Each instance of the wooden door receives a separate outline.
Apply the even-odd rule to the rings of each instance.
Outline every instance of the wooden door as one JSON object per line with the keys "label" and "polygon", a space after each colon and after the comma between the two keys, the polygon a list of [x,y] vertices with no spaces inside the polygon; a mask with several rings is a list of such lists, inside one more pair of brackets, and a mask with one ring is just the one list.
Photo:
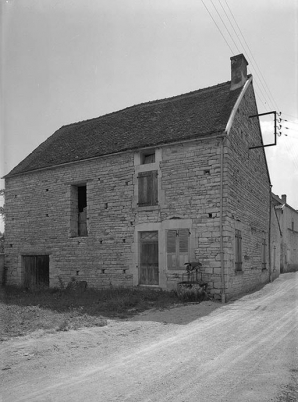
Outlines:
{"label": "wooden door", "polygon": [[49,286],[49,255],[38,255],[34,256],[23,256],[24,268],[24,286],[31,289],[40,288]]}
{"label": "wooden door", "polygon": [[153,231],[149,232],[140,232],[140,270],[139,283],[142,285],[159,285],[158,247],[158,231]]}

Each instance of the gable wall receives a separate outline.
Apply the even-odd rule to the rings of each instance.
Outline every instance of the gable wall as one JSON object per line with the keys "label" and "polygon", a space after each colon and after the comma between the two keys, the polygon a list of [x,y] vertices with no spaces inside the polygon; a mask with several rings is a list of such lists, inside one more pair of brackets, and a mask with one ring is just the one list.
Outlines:
{"label": "gable wall", "polygon": [[[252,146],[261,145],[261,136],[257,118],[250,119],[249,116],[257,114],[257,110],[252,85],[250,85],[247,90],[236,113],[233,125],[227,140],[227,146],[225,152],[226,169],[225,176],[227,180],[225,187],[225,226],[227,234],[225,241],[225,260],[226,282],[228,298],[236,294],[240,294],[248,291],[256,286],[269,280],[269,225],[270,203],[270,186],[267,172],[264,152],[263,148],[248,150]],[[238,272],[235,269],[234,251],[235,243],[235,229],[241,230],[242,236],[242,271]],[[267,250],[266,255],[267,268],[262,270],[261,248],[262,239],[266,239]],[[229,242],[233,247],[228,247]]]}

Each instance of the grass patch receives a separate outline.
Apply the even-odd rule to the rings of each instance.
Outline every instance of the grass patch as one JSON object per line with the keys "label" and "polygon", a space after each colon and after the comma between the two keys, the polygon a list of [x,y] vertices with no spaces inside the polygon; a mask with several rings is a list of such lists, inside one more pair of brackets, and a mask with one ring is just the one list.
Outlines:
{"label": "grass patch", "polygon": [[176,293],[159,290],[135,288],[88,289],[84,292],[80,292],[63,289],[26,290],[22,288],[8,286],[0,288],[0,339],[6,339],[12,336],[24,335],[39,329],[61,331],[91,326],[102,326],[107,324],[107,318],[126,318],[140,312],[151,308],[160,309],[168,308],[177,303],[181,303]]}

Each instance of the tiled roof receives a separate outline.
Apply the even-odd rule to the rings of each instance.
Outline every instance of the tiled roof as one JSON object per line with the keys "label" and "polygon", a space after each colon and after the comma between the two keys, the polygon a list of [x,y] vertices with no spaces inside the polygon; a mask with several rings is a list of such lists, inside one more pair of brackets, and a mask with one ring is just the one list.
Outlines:
{"label": "tiled roof", "polygon": [[141,104],[96,118],[64,126],[59,129],[13,169],[6,177],[43,168],[105,155],[127,150],[136,149],[148,146],[156,146],[181,140],[190,139],[218,132],[222,132],[225,128],[232,109],[242,88],[230,92],[230,81],[221,84],[174,97]]}

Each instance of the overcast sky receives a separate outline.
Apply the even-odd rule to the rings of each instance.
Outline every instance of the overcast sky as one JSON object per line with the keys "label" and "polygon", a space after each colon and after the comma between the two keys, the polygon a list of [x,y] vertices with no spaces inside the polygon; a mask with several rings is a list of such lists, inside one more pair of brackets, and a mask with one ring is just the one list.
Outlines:
{"label": "overcast sky", "polygon": [[[283,112],[281,118],[289,120],[283,123],[282,133],[277,146],[267,148],[266,152],[274,194],[287,194],[289,204],[298,209],[298,77],[297,73],[298,37],[298,0],[44,0],[1,0],[1,153],[0,176],[5,175],[57,129],[66,124],[95,117],[139,103],[177,95],[230,80],[230,56],[244,52],[249,64],[249,73],[253,74],[259,113],[276,110]],[[273,142],[273,126],[267,120],[264,124],[264,138],[266,142]],[[0,187],[5,186],[1,180]]]}

